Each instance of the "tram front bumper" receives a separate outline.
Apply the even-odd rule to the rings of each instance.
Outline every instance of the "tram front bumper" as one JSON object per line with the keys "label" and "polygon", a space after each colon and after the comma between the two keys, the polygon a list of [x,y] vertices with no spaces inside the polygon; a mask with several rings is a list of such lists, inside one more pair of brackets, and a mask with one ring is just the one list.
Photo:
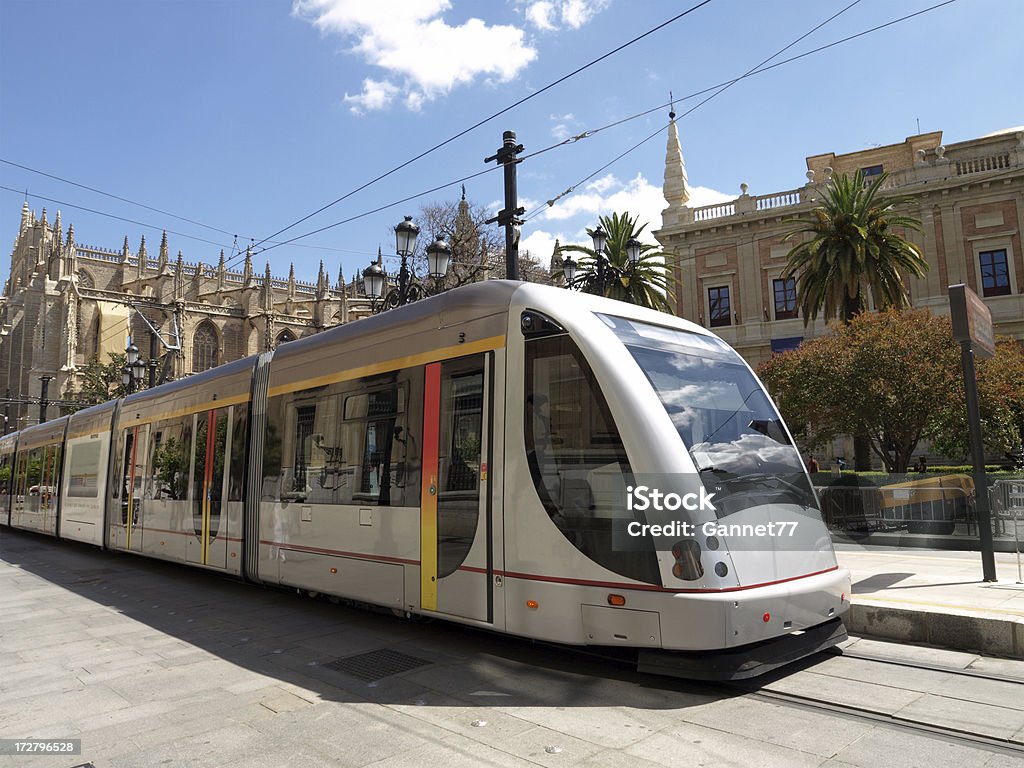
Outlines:
{"label": "tram front bumper", "polygon": [[837,568],[826,572],[746,589],[716,592],[680,593],[674,596],[679,606],[661,610],[660,620],[663,648],[667,650],[702,651],[745,646],[805,631],[841,616],[849,607],[851,581],[848,569]]}

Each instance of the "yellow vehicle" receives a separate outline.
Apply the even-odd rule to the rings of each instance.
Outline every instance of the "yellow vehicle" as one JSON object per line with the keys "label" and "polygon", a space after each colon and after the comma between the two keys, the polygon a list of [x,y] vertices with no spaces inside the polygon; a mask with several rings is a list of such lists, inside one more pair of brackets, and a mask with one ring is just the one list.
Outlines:
{"label": "yellow vehicle", "polygon": [[954,533],[956,521],[967,521],[975,490],[973,478],[966,474],[952,474],[881,486],[881,516],[884,521],[901,525],[905,523],[909,533],[924,533],[946,535]]}

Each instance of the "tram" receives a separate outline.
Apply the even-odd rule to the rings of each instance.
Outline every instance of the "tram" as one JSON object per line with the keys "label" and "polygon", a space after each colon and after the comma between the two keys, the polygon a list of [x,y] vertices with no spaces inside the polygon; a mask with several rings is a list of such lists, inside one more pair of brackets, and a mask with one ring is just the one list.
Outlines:
{"label": "tram", "polygon": [[[635,648],[640,669],[689,677],[732,678],[755,675],[845,639],[841,616],[849,606],[850,574],[839,567],[802,459],[763,386],[735,351],[702,327],[666,314],[561,288],[487,280],[280,346],[275,349],[0,438],[0,524],[45,535],[391,609],[397,614],[436,617],[514,635],[565,644]],[[640,509],[625,496],[650,478],[662,478],[711,503],[693,510]],[[790,535],[743,538],[729,531],[765,528],[783,522]]]}

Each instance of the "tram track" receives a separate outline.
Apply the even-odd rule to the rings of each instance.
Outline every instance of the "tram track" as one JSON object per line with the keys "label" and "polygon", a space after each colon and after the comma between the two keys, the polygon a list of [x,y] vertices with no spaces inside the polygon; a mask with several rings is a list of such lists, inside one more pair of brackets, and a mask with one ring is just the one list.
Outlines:
{"label": "tram track", "polygon": [[751,698],[803,710],[829,714],[851,720],[858,721],[937,739],[951,743],[1024,758],[1024,742],[996,737],[961,729],[898,717],[898,713],[892,714],[851,705],[825,701],[792,693],[764,689],[753,686],[725,682],[724,687],[739,691]]}
{"label": "tram track", "polygon": [[861,653],[844,649],[834,648],[821,652],[821,656],[841,657],[915,669],[951,674],[979,679],[1018,685],[1024,685],[1024,677],[1019,677],[987,673],[979,670],[912,661],[912,660]]}

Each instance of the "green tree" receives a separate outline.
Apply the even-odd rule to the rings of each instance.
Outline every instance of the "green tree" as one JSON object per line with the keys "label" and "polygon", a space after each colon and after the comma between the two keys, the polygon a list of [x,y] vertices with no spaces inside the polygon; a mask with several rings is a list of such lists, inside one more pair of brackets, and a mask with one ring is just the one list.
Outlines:
{"label": "green tree", "polygon": [[[607,238],[604,254],[604,296],[666,312],[671,312],[666,255],[653,245],[641,244],[640,257],[635,265],[629,261],[626,244],[632,239],[639,240],[647,224],[638,226],[637,217],[627,213],[599,217],[600,226],[606,232]],[[593,248],[572,244],[559,247],[559,253],[582,253],[575,283],[585,292],[593,294],[601,293],[598,282],[597,255]],[[588,230],[592,236],[593,230]]]}
{"label": "green tree", "polygon": [[[997,340],[995,355],[990,359],[977,361],[977,378],[983,437],[988,451],[1001,453],[1010,460],[1020,462],[1024,457],[1024,347],[1012,339],[1004,337]],[[941,414],[934,441],[934,447],[951,458],[966,459],[970,453],[965,394],[962,382],[958,381],[954,391],[955,398]]]}
{"label": "green tree", "polygon": [[[888,472],[905,473],[920,440],[929,438],[936,449],[953,457],[966,450],[966,421],[959,353],[948,318],[938,318],[926,310],[899,311],[892,308],[878,314],[862,313],[848,323],[834,326],[831,334],[805,343],[795,350],[769,359],[757,371],[774,397],[799,442],[812,449],[843,433],[864,434]],[[1013,342],[999,345],[997,356],[979,365],[979,383],[984,435],[989,449],[1004,451],[1015,442],[1010,424],[1024,412],[1024,355]]]}
{"label": "green tree", "polygon": [[864,309],[866,294],[870,292],[878,308],[910,306],[902,273],[923,277],[928,269],[928,264],[920,249],[897,233],[898,228],[920,231],[920,220],[896,213],[894,209],[913,200],[905,196],[883,196],[880,192],[888,174],[882,174],[868,185],[859,170],[852,178],[844,174],[833,179],[826,189],[821,204],[804,216],[794,219],[796,227],[784,235],[783,241],[800,240],[788,253],[783,278],[795,277],[798,298],[805,325],[822,314],[824,318],[849,322]]}
{"label": "green tree", "polygon": [[[125,396],[127,392],[122,382],[122,371],[126,363],[126,358],[125,354],[107,353],[110,359],[109,363],[102,363],[95,357],[84,366],[78,370],[78,388],[76,399],[86,406],[94,405]],[[136,383],[137,389],[145,388],[145,380]]]}

